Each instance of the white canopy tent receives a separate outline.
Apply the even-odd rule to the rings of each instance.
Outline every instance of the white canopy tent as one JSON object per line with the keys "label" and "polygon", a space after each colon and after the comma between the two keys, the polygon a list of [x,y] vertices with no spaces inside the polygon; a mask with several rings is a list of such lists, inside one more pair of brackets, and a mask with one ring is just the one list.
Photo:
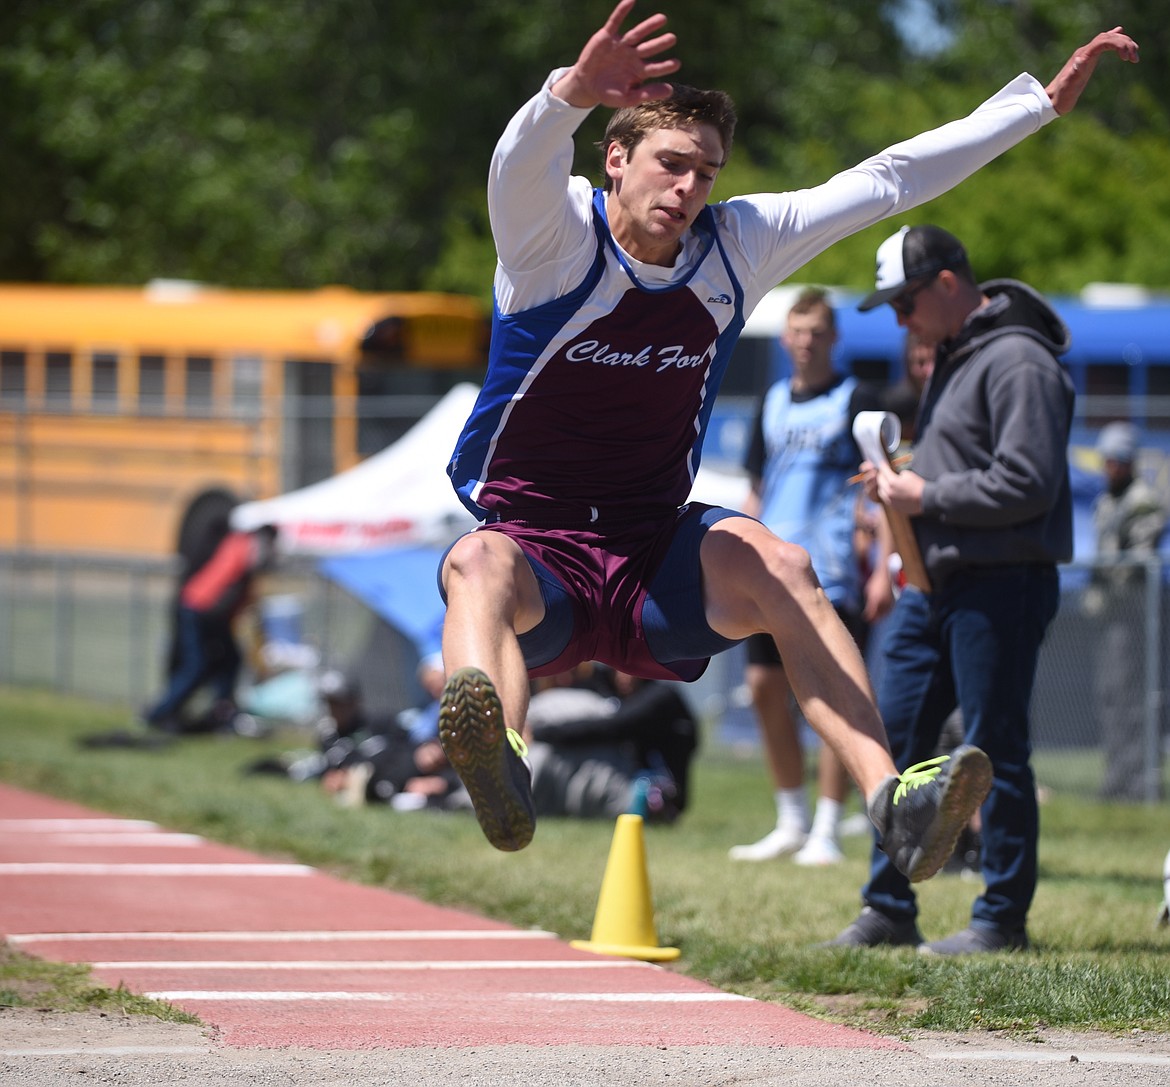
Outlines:
{"label": "white canopy tent", "polygon": [[[444,547],[477,523],[458,498],[446,474],[446,465],[479,391],[477,386],[466,382],[453,388],[397,442],[350,469],[328,479],[276,497],[243,503],[230,514],[233,528],[246,531],[271,523],[280,530],[280,550],[287,554],[335,556],[406,547]],[[703,465],[691,495],[694,500],[740,509],[749,489],[744,474]]]}

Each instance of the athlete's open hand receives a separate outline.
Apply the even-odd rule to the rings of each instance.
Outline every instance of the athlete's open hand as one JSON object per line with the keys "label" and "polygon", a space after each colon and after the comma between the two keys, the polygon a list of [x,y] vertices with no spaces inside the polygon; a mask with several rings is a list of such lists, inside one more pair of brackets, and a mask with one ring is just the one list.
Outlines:
{"label": "athlete's open hand", "polygon": [[674,46],[677,40],[673,33],[656,34],[666,25],[667,17],[661,13],[650,16],[623,34],[620,26],[634,6],[635,0],[620,0],[602,28],[590,38],[573,67],[552,86],[553,93],[573,106],[589,108],[599,105],[618,108],[669,96],[671,89],[668,83],[656,82],[678,70],[681,64],[677,59],[655,60],[650,59]]}
{"label": "athlete's open hand", "polygon": [[1109,31],[1100,33],[1088,44],[1076,50],[1046,90],[1051,101],[1058,114],[1065,114],[1075,106],[1093,73],[1100,57],[1108,52],[1115,52],[1124,62],[1137,63],[1139,59],[1139,48],[1136,42],[1122,31],[1119,25]]}

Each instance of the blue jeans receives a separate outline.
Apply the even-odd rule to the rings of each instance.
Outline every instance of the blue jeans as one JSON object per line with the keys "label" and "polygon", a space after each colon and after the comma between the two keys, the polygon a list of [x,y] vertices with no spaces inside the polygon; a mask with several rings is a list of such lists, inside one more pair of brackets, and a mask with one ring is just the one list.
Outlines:
{"label": "blue jeans", "polygon": [[180,606],[177,616],[178,664],[171,676],[166,690],[157,703],[146,711],[145,719],[152,724],[162,724],[177,715],[196,690],[205,684],[210,685],[213,697],[218,701],[232,701],[243,659],[231,635],[230,623],[208,624],[196,611]]}
{"label": "blue jeans", "polygon": [[[1010,929],[1023,928],[1036,886],[1039,818],[1031,756],[1029,709],[1040,646],[1059,605],[1059,581],[1055,568],[1044,566],[1024,565],[957,572],[939,592],[929,595],[908,588],[899,599],[886,624],[878,702],[898,770],[932,756],[945,720],[957,705],[963,717],[964,742],[982,748],[991,759],[994,772],[992,789],[982,808],[984,893],[974,902],[971,921]],[[917,916],[917,903],[909,882],[875,845],[869,882],[861,891],[865,903],[892,917],[907,920]]]}

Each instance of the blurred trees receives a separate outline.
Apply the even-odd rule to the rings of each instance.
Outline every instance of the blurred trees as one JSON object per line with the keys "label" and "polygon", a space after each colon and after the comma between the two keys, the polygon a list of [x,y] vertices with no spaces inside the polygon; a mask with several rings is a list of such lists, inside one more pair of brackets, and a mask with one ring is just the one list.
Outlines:
{"label": "blurred trees", "polygon": [[[610,2],[432,0],[419,6],[363,0],[75,0],[68,6],[9,0],[0,8],[0,126],[7,155],[0,181],[0,278],[137,283],[158,276],[188,277],[237,286],[304,287],[336,282],[367,289],[437,287],[488,294],[493,255],[482,193],[491,148],[507,119],[554,65],[570,63],[609,10]],[[742,114],[736,149],[717,194],[811,185],[888,143],[967,111],[1024,68],[1047,82],[1072,50],[1098,30],[1096,5],[1080,0],[926,0],[952,37],[944,52],[924,54],[897,32],[897,0],[745,0],[724,8],[693,0],[666,2],[687,82],[725,87]],[[979,272],[1027,277],[1046,290],[1075,289],[1090,279],[1114,278],[1170,287],[1163,235],[1170,232],[1165,70],[1150,62],[1133,70],[1107,57],[1077,112],[1033,138],[912,219],[939,221],[969,241]],[[801,278],[864,286],[887,222],[842,243],[801,272]],[[1121,0],[1113,9],[1152,57],[1170,31],[1134,0]],[[577,169],[596,178],[601,110],[579,132]]]}

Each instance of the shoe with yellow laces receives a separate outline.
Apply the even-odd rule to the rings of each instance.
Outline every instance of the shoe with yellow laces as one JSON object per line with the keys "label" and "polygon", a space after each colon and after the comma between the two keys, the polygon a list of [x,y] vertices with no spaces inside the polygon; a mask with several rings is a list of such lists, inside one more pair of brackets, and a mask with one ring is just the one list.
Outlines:
{"label": "shoe with yellow laces", "polygon": [[879,845],[897,868],[913,883],[933,877],[952,855],[959,835],[988,794],[992,783],[992,767],[988,756],[977,747],[963,745],[950,754],[914,765],[898,776],[889,776],[867,801],[868,815],[879,833]]}
{"label": "shoe with yellow laces", "polygon": [[448,678],[441,697],[439,716],[439,739],[450,763],[464,784],[481,828],[491,844],[501,851],[517,851],[530,844],[535,828],[535,814],[531,786],[531,772],[524,758],[528,750],[519,734],[506,726],[499,698],[491,681],[481,670],[462,667]]}

